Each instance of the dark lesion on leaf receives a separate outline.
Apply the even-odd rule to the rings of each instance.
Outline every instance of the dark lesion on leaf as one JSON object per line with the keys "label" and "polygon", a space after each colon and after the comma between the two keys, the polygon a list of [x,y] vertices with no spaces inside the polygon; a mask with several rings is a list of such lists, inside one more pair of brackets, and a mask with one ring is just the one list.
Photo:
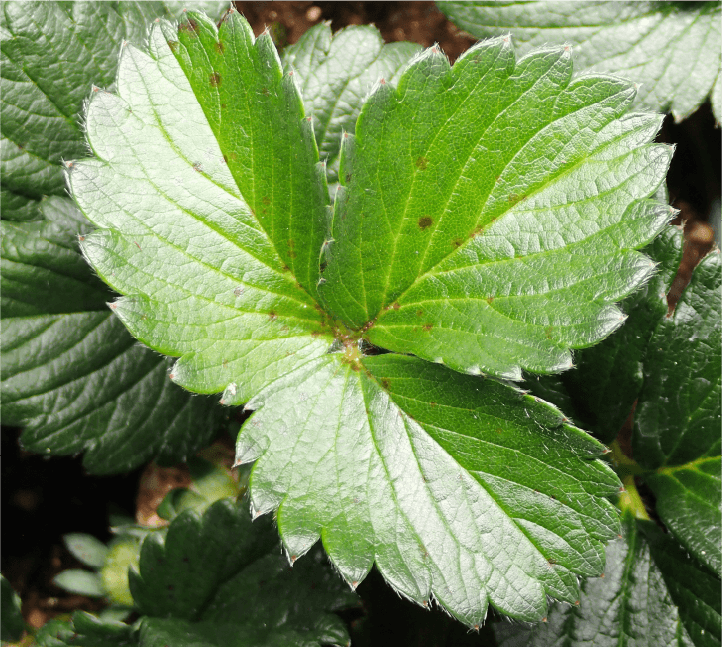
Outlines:
{"label": "dark lesion on leaf", "polygon": [[181,22],[179,26],[179,31],[184,32],[195,37],[199,32],[199,28],[197,22],[192,18],[187,18]]}
{"label": "dark lesion on leaf", "polygon": [[220,86],[222,82],[221,76],[218,72],[214,72],[210,75],[209,79],[211,87],[212,87],[216,88]]}
{"label": "dark lesion on leaf", "polygon": [[220,54],[223,55],[224,53],[225,48],[222,42],[216,42],[214,45],[215,50]]}
{"label": "dark lesion on leaf", "polygon": [[275,311],[271,310],[268,314],[269,320],[274,321],[276,320],[278,315],[277,314]]}
{"label": "dark lesion on leaf", "polygon": [[451,243],[452,247],[455,249],[457,249],[462,246],[464,241],[460,238],[458,237],[454,239],[453,239]]}
{"label": "dark lesion on leaf", "polygon": [[167,41],[167,43],[172,52],[175,52],[177,49],[179,44],[178,41]]}
{"label": "dark lesion on leaf", "polygon": [[423,325],[422,328],[425,332],[429,332],[432,330],[433,326],[433,324],[431,323],[427,323]]}
{"label": "dark lesion on leaf", "polygon": [[270,205],[271,202],[269,197],[267,196],[263,196],[261,202],[262,200],[262,204],[266,206]]}
{"label": "dark lesion on leaf", "polygon": [[428,228],[433,224],[433,220],[432,218],[428,216],[424,216],[424,217],[419,218],[418,223],[419,229],[424,230]]}
{"label": "dark lesion on leaf", "polygon": [[428,166],[429,161],[428,158],[427,158],[423,156],[419,156],[416,161],[415,163],[416,167],[420,170],[426,170]]}

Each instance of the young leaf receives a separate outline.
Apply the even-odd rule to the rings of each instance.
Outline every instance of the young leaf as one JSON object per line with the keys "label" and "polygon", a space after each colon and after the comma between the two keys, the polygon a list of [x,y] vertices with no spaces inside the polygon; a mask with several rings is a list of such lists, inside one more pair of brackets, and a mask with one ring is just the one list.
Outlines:
{"label": "young leaf", "polygon": [[43,221],[27,222],[1,221],[2,237],[2,422],[26,427],[20,440],[26,449],[44,453],[70,454],[85,451],[84,466],[92,473],[110,473],[131,469],[154,455],[177,461],[208,443],[215,432],[220,411],[210,399],[194,397],[173,385],[167,378],[168,361],[138,345],[106,307],[106,301],[113,296],[91,272],[77,250],[77,238],[91,227],[68,198],[51,197],[40,204]]}
{"label": "young leaf", "polygon": [[[643,364],[652,332],[668,311],[666,296],[682,259],[682,234],[676,227],[669,227],[643,250],[654,261],[658,263],[656,272],[647,285],[624,300],[619,306],[629,316],[624,326],[596,346],[581,351],[574,356],[576,365],[573,370],[563,374],[559,378],[575,403],[579,416],[577,420],[603,442],[611,443],[617,435],[632,409],[643,385]],[[572,409],[561,408],[566,412],[572,414]]]}
{"label": "young leaf", "polygon": [[20,639],[25,629],[25,625],[21,610],[21,601],[19,596],[14,591],[10,583],[4,576],[0,575],[0,639],[3,641],[15,641]]}
{"label": "young leaf", "polygon": [[[649,2],[561,1],[533,0],[529,2],[438,1],[437,5],[452,21],[478,38],[484,38],[511,33],[522,52],[547,44],[573,44],[578,68],[621,75],[640,84],[638,104],[656,110],[670,110],[677,121],[686,118],[705,100],[719,78],[722,43],[720,24],[720,4],[716,2]],[[713,101],[717,121],[722,120],[719,103]]]}
{"label": "young leaf", "polygon": [[572,367],[570,348],[589,346],[615,330],[625,318],[614,304],[643,282],[655,265],[636,250],[650,241],[670,217],[669,206],[644,199],[653,194],[664,178],[672,149],[649,143],[661,125],[661,115],[625,114],[636,92],[630,83],[613,77],[588,75],[572,81],[572,54],[565,48],[541,49],[517,61],[508,36],[476,44],[452,68],[437,47],[427,50],[402,73],[397,90],[380,83],[362,110],[354,137],[346,133],[341,162],[343,188],[336,194],[331,243],[326,249],[327,264],[319,290],[329,309],[350,328],[365,330],[371,344],[446,364],[458,370],[521,380],[521,371],[556,372]]}
{"label": "young leaf", "polygon": [[140,573],[131,572],[131,589],[138,609],[145,616],[141,622],[140,645],[168,644],[180,647],[198,642],[243,647],[253,645],[316,645],[320,643],[347,644],[348,636],[341,620],[329,612],[356,604],[357,599],[335,576],[320,553],[291,569],[285,559],[278,553],[273,526],[268,519],[252,523],[246,511],[230,500],[221,500],[210,507],[202,516],[193,511],[186,511],[173,520],[163,542],[159,535],[150,535],[141,548]]}
{"label": "young leaf", "polygon": [[547,595],[573,602],[578,598],[577,574],[599,574],[604,564],[603,542],[617,534],[617,514],[605,498],[618,490],[620,484],[612,471],[595,457],[605,449],[587,434],[565,423],[563,415],[550,405],[493,380],[463,375],[412,357],[390,354],[358,359],[349,351],[325,356],[274,383],[246,405],[258,410],[240,431],[237,448],[238,462],[256,461],[250,483],[252,505],[257,514],[277,509],[277,525],[292,563],[320,538],[336,567],[354,588],[366,575],[374,562],[391,585],[404,596],[427,606],[431,596],[456,617],[470,626],[482,624],[489,602],[508,615],[529,620],[544,616]]}
{"label": "young leaf", "polygon": [[385,44],[378,30],[373,25],[351,26],[332,35],[330,24],[322,23],[307,31],[296,44],[286,48],[283,53],[284,64],[297,72],[300,78],[299,85],[307,114],[313,116],[314,133],[321,157],[325,158],[329,182],[338,182],[338,160],[342,132],[354,133],[357,118],[368,92],[379,79],[384,78],[387,83],[394,83],[398,73],[421,48],[417,43],[401,42]]}
{"label": "young leaf", "polygon": [[[61,161],[85,155],[86,147],[78,115],[93,82],[101,86],[110,86],[115,79],[119,49],[123,39],[144,41],[148,22],[158,17],[172,17],[180,15],[185,3],[164,1],[138,2],[124,0],[120,2],[5,2],[0,13],[0,91],[2,95],[0,106],[0,169],[2,176],[2,218],[27,220],[40,218],[37,201],[44,195],[64,195],[65,185]],[[206,0],[193,3],[218,19],[229,2]]]}
{"label": "young leaf", "polygon": [[657,497],[656,509],[660,517],[685,548],[703,563],[721,573],[720,549],[722,518],[721,512],[720,449],[720,363],[722,359],[720,314],[722,307],[720,296],[721,277],[719,252],[715,251],[703,259],[695,269],[692,279],[677,305],[673,317],[662,319],[652,336],[644,366],[644,384],[636,411],[633,444],[634,457],[643,466],[656,472],[645,477]]}
{"label": "young leaf", "polygon": [[654,647],[661,645],[679,647],[711,647],[720,645],[720,580],[679,550],[678,546],[651,523],[636,521],[629,513],[624,516],[624,536],[607,546],[607,561],[604,578],[587,579],[582,585],[582,595],[578,605],[572,606],[554,603],[545,624],[529,627],[501,623],[494,626],[499,647],[547,647],[551,645],[615,647],[619,645]]}

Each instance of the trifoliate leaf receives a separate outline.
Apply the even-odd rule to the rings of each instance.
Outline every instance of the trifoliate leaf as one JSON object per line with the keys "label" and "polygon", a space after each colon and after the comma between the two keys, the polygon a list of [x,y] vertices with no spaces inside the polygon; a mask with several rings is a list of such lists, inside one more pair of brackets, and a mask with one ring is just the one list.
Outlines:
{"label": "trifoliate leaf", "polygon": [[623,327],[596,346],[581,351],[575,355],[575,368],[559,377],[575,404],[579,416],[576,420],[603,442],[608,443],[613,441],[630,413],[642,387],[643,379],[643,362],[652,332],[668,311],[666,296],[682,259],[682,234],[676,227],[669,227],[642,251],[658,264],[654,276],[644,287],[624,300],[619,306],[629,316]]}
{"label": "trifoliate leaf", "polygon": [[14,641],[19,640],[25,629],[25,625],[21,610],[21,599],[14,591],[10,583],[4,576],[0,575],[0,639],[3,641]]}
{"label": "trifoliate leaf", "polygon": [[670,217],[668,206],[648,200],[663,180],[671,154],[669,147],[649,143],[661,125],[661,115],[625,114],[635,94],[630,82],[606,76],[587,76],[572,80],[572,55],[565,48],[540,50],[518,61],[508,37],[478,43],[451,67],[438,48],[429,49],[404,71],[396,90],[381,83],[361,111],[354,137],[347,133],[341,160],[343,188],[336,195],[331,243],[326,249],[327,266],[319,292],[332,312],[350,328],[368,330],[367,339],[377,346],[444,363],[458,370],[521,380],[521,370],[556,372],[572,367],[570,348],[587,347],[614,331],[625,319],[615,304],[653,272],[653,262],[635,250],[651,240]]}
{"label": "trifoliate leaf", "polygon": [[686,549],[702,562],[719,573],[721,569],[720,549],[722,521],[722,498],[720,474],[720,405],[721,389],[720,365],[722,361],[720,315],[722,308],[720,293],[722,282],[719,251],[715,251],[703,259],[697,267],[671,318],[664,318],[653,333],[644,365],[644,384],[636,410],[633,443],[634,457],[642,466],[656,471],[645,478],[657,497],[657,513]]}
{"label": "trifoliate leaf", "polygon": [[140,574],[131,573],[131,588],[137,607],[144,616],[141,626],[140,645],[170,644],[179,647],[192,644],[229,645],[244,647],[254,645],[317,645],[321,643],[347,644],[348,636],[341,620],[329,612],[356,604],[356,598],[333,573],[320,552],[291,568],[277,548],[273,526],[268,519],[252,522],[246,510],[230,500],[221,500],[210,507],[202,516],[193,511],[186,511],[173,520],[163,541],[159,535],[150,535],[141,547]]}
{"label": "trifoliate leaf", "polygon": [[356,359],[350,351],[325,356],[276,382],[246,405],[257,410],[238,435],[238,462],[257,460],[250,481],[252,505],[257,514],[277,510],[277,525],[292,563],[320,538],[336,567],[354,588],[366,575],[374,562],[391,585],[403,595],[425,606],[432,597],[457,618],[471,626],[482,624],[489,602],[506,614],[529,620],[544,616],[547,595],[573,602],[578,597],[576,574],[599,574],[604,564],[603,542],[617,534],[617,515],[605,497],[619,490],[617,478],[605,464],[594,459],[604,448],[584,432],[566,424],[559,410],[496,381],[463,375],[415,358],[392,354]]}
{"label": "trifoliate leaf", "polygon": [[[115,81],[118,53],[123,39],[139,42],[145,40],[148,23],[158,17],[177,17],[188,3],[167,1],[138,2],[123,0],[119,2],[5,2],[0,13],[0,91],[2,95],[0,114],[0,170],[2,174],[2,217],[25,220],[39,218],[37,200],[44,195],[63,194],[66,188],[60,161],[84,156],[86,149],[79,114],[92,83],[106,87]],[[228,2],[194,0],[192,5],[218,18],[228,6]]]}
{"label": "trifoliate leaf", "polygon": [[332,35],[330,25],[323,22],[307,31],[296,43],[283,51],[283,63],[295,70],[300,77],[299,86],[307,114],[313,116],[314,133],[321,157],[327,164],[329,182],[338,182],[338,160],[342,132],[354,133],[356,120],[366,97],[374,84],[382,78],[388,83],[395,83],[397,73],[421,48],[418,44],[402,42],[385,44],[379,31],[373,25],[351,26]]}
{"label": "trifoliate leaf", "polygon": [[720,644],[720,581],[680,550],[678,546],[649,522],[636,521],[629,513],[624,519],[623,537],[608,545],[604,577],[589,579],[582,583],[582,594],[578,605],[554,604],[544,624],[528,627],[503,623],[494,626],[499,647],[549,647],[553,645],[615,647],[622,645],[633,647],[711,647]]}
{"label": "trifoliate leaf", "polygon": [[21,441],[26,449],[47,454],[68,454],[85,452],[84,465],[92,473],[110,473],[131,469],[157,454],[161,459],[177,461],[207,444],[215,433],[220,411],[210,399],[191,396],[171,383],[167,376],[168,361],[147,349],[140,347],[105,306],[113,294],[94,276],[77,251],[77,237],[91,228],[69,199],[52,196],[40,204],[43,221],[25,222],[1,221],[2,238],[2,410],[4,423],[25,426]]}
{"label": "trifoliate leaf", "polygon": [[[440,1],[436,4],[452,21],[478,38],[484,38],[511,33],[522,52],[547,44],[573,44],[577,69],[613,73],[640,83],[638,104],[656,110],[670,110],[677,121],[687,117],[706,99],[719,75],[722,44],[719,2],[650,2],[562,1],[535,0],[527,2],[501,1],[488,2]],[[718,123],[722,119],[718,102],[713,105]]]}
{"label": "trifoliate leaf", "polygon": [[[361,357],[356,341],[362,334],[331,320],[314,298],[328,215],[325,181],[312,131],[290,72],[285,75],[267,34],[254,41],[249,25],[232,11],[218,28],[201,14],[189,13],[176,31],[163,21],[151,31],[148,54],[128,45],[121,57],[116,95],[96,91],[89,103],[86,132],[97,159],[74,163],[68,179],[83,212],[101,228],[86,237],[82,249],[99,274],[125,296],[112,305],[132,333],[159,352],[180,357],[170,377],[188,388],[205,394],[224,390],[223,401],[259,408],[238,437],[237,461],[259,460],[252,477],[252,501],[257,513],[278,509],[277,523],[291,561],[309,550],[320,536],[336,567],[354,587],[375,563],[398,591],[422,604],[434,598],[469,626],[483,622],[489,602],[512,616],[532,620],[544,615],[547,595],[573,601],[578,593],[577,574],[597,574],[603,566],[603,542],[617,534],[617,514],[605,498],[621,485],[611,470],[595,458],[605,449],[585,433],[569,425],[558,410],[499,382],[464,375],[405,356]],[[583,227],[600,233],[591,241],[606,251],[596,259],[627,267],[620,277],[606,268],[601,298],[629,290],[651,269],[652,262],[630,249],[645,243],[669,217],[668,207],[627,197],[640,182],[652,192],[660,182],[669,151],[662,147],[633,147],[655,135],[659,119],[638,114],[617,122],[630,87],[607,77],[591,81],[614,108],[591,102],[582,126],[597,128],[611,141],[595,148],[594,179],[602,186],[601,167],[613,168],[625,189],[606,197],[603,222],[599,226],[593,198]],[[134,589],[135,601],[161,616],[186,603],[177,591],[167,600],[158,586],[147,595]],[[532,69],[552,56],[569,72],[564,52],[545,52],[527,62],[532,86],[543,74]],[[473,83],[474,53],[466,58],[466,83]],[[160,636],[180,625],[146,624]],[[554,262],[567,273],[568,263],[558,248]],[[503,43],[500,50],[513,64],[513,52]],[[186,572],[176,562],[168,572]],[[630,204],[628,220],[617,223]],[[559,182],[572,182],[561,170]],[[211,540],[198,544],[206,553]],[[570,131],[565,120],[558,133]]]}
{"label": "trifoliate leaf", "polygon": [[313,299],[327,215],[327,191],[312,132],[291,74],[284,74],[268,33],[254,41],[250,26],[235,12],[230,13],[219,29],[202,14],[188,13],[177,31],[164,22],[151,30],[149,55],[128,44],[120,58],[117,95],[98,91],[90,99],[87,117],[88,142],[98,158],[75,164],[68,178],[81,209],[101,228],[84,239],[83,252],[106,282],[126,296],[110,306],[135,336],[155,350],[181,358],[172,369],[171,380],[199,393],[217,393],[225,388],[224,403],[244,403],[269,381],[326,352],[332,339],[327,317]]}

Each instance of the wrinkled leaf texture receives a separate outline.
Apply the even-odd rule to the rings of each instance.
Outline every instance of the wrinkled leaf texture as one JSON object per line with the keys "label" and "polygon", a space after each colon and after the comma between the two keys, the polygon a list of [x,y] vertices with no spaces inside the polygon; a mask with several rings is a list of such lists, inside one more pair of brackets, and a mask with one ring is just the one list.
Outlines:
{"label": "wrinkled leaf texture", "polygon": [[[3,301],[3,422],[27,427],[21,439],[27,450],[63,454],[85,451],[84,466],[92,473],[109,473],[131,469],[154,456],[175,463],[211,440],[219,414],[208,401],[191,397],[167,383],[167,361],[136,345],[116,319],[109,316],[103,303],[112,296],[89,271],[78,254],[76,236],[90,231],[90,226],[69,201],[56,197],[41,203],[42,195],[66,193],[61,163],[87,151],[79,113],[92,83],[111,85],[116,77],[119,48],[124,38],[143,41],[149,21],[159,16],[179,15],[185,4],[178,2],[7,2],[2,6],[2,80],[2,142],[2,219],[46,221],[26,224],[3,222]],[[219,18],[227,3],[214,1],[195,4]]]}
{"label": "wrinkled leaf texture", "polygon": [[715,250],[704,258],[695,269],[690,283],[682,294],[672,317],[662,319],[651,337],[644,365],[644,383],[635,413],[632,443],[635,458],[643,467],[654,471],[645,477],[656,496],[656,510],[667,527],[690,553],[719,574],[721,569],[720,546],[722,539],[722,492],[720,474],[722,468],[720,456],[721,394],[722,333],[720,324],[722,275],[719,250]]}
{"label": "wrinkled leaf texture", "polygon": [[722,28],[719,2],[582,1],[534,0],[526,2],[512,1],[473,2],[440,0],[437,5],[452,21],[479,39],[511,33],[522,52],[542,45],[571,43],[574,47],[577,69],[616,74],[639,83],[638,104],[651,109],[671,111],[677,121],[688,117],[711,94],[713,109],[718,123],[722,120],[721,103],[719,98],[722,81]]}
{"label": "wrinkled leaf texture", "polygon": [[530,627],[501,623],[494,626],[499,647],[537,647],[594,645],[600,647],[616,647],[623,644],[632,647],[715,647],[720,645],[721,618],[720,613],[719,579],[689,556],[668,536],[652,523],[635,519],[626,512],[623,524],[623,536],[608,545],[604,578],[588,579],[582,586],[582,597],[579,605],[553,604],[546,623]]}
{"label": "wrinkled leaf texture", "polygon": [[[569,346],[591,344],[621,323],[614,301],[629,293],[652,272],[653,262],[635,250],[651,240],[671,215],[668,206],[647,199],[662,181],[671,151],[650,143],[660,124],[659,115],[624,114],[635,95],[629,83],[601,75],[571,82],[571,59],[564,49],[546,49],[517,61],[507,38],[480,44],[451,68],[437,49],[422,53],[400,76],[397,91],[378,83],[341,153],[342,187],[331,210],[310,116],[306,116],[292,69],[284,72],[268,34],[255,39],[246,21],[232,11],[218,28],[201,14],[188,13],[177,29],[163,21],[152,29],[147,54],[129,45],[122,52],[116,94],[94,91],[87,112],[88,143],[97,157],[73,164],[68,180],[80,208],[99,228],[83,241],[83,252],[101,277],[124,296],[111,306],[133,334],[156,351],[178,357],[170,378],[196,393],[223,393],[223,402],[258,409],[238,435],[237,462],[257,461],[250,481],[251,501],[256,513],[276,511],[280,535],[292,563],[320,539],[342,576],[355,588],[374,563],[400,593],[424,605],[433,597],[463,623],[481,624],[489,603],[513,617],[531,620],[544,616],[547,595],[574,602],[578,597],[577,574],[600,573],[604,560],[603,544],[618,533],[616,512],[607,499],[620,485],[609,466],[597,459],[605,447],[569,423],[557,409],[495,379],[466,375],[418,358],[448,351],[450,366],[516,378],[523,367],[557,371],[570,361]],[[486,331],[502,312],[512,341],[492,357]],[[355,342],[361,338],[416,355],[363,356]],[[391,333],[411,311],[417,330],[398,343]],[[420,328],[444,318],[449,326],[442,343]],[[429,314],[418,323],[416,300],[429,288],[441,295],[422,306]],[[318,299],[319,251],[327,249],[323,299]],[[428,272],[416,258],[414,249],[426,249]],[[447,305],[452,287],[467,296]],[[471,162],[482,150],[489,152],[483,165]],[[343,292],[365,291],[361,302]],[[334,242],[326,245],[330,218]],[[510,191],[528,199],[508,200]],[[418,225],[427,216],[435,226]]]}

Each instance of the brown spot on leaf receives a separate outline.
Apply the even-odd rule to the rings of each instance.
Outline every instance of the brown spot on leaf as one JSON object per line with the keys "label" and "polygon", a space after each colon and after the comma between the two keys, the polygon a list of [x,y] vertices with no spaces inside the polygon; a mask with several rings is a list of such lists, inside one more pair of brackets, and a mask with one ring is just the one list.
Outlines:
{"label": "brown spot on leaf", "polygon": [[228,164],[228,159],[227,154],[226,156],[224,153],[223,158],[224,163]]}
{"label": "brown spot on leaf", "polygon": [[350,173],[346,173],[345,178],[346,185],[347,183],[348,185],[351,181],[352,176]]}
{"label": "brown spot on leaf", "polygon": [[215,51],[216,50],[219,54],[223,55],[225,48],[223,44],[224,43],[218,42],[214,44]]}
{"label": "brown spot on leaf", "polygon": [[545,329],[545,335],[547,339],[552,339],[554,328],[553,326],[550,326]]}
{"label": "brown spot on leaf", "polygon": [[427,229],[429,227],[433,224],[433,219],[427,216],[426,216],[419,218],[418,223],[419,228],[423,230]]}
{"label": "brown spot on leaf", "polygon": [[287,245],[290,249],[291,248],[295,247],[295,241],[292,239],[288,239],[287,241]]}
{"label": "brown spot on leaf", "polygon": [[513,204],[517,203],[521,199],[519,195],[514,193],[510,194],[509,193],[508,199],[507,197],[509,204]]}
{"label": "brown spot on leaf", "polygon": [[268,315],[268,316],[271,321],[275,321],[277,318],[277,314],[274,312],[276,311],[271,310]]}
{"label": "brown spot on leaf", "polygon": [[419,156],[416,161],[415,164],[417,168],[421,170],[427,170],[429,159],[423,156]]}
{"label": "brown spot on leaf", "polygon": [[400,309],[400,305],[398,302],[394,302],[391,306],[392,309],[394,310],[398,310]]}
{"label": "brown spot on leaf", "polygon": [[179,44],[178,41],[167,41],[167,43],[172,52],[175,52],[177,49]]}
{"label": "brown spot on leaf", "polygon": [[381,383],[384,389],[389,389],[390,384],[388,380],[388,379],[383,379],[382,378]]}
{"label": "brown spot on leaf", "polygon": [[215,88],[220,86],[222,82],[221,76],[219,72],[214,72],[210,75],[209,79],[211,87]]}
{"label": "brown spot on leaf", "polygon": [[295,251],[291,250],[289,250],[288,254],[289,258],[294,259],[298,256],[297,255]]}
{"label": "brown spot on leaf", "polygon": [[452,242],[452,247],[453,247],[456,249],[463,245],[463,241],[462,239],[457,237]]}
{"label": "brown spot on leaf", "polygon": [[267,196],[263,196],[262,199],[262,203],[267,206],[270,205],[271,202],[269,197]]}
{"label": "brown spot on leaf", "polygon": [[269,89],[265,87],[263,87],[261,91],[262,94],[267,97],[271,94]]}
{"label": "brown spot on leaf", "polygon": [[429,332],[433,328],[433,324],[429,323],[426,324],[422,326],[422,328],[424,331]]}
{"label": "brown spot on leaf", "polygon": [[199,29],[197,22],[193,18],[189,18],[183,21],[179,26],[179,30],[195,37],[198,35]]}
{"label": "brown spot on leaf", "polygon": [[420,317],[423,316],[424,312],[422,309],[419,309],[416,314]]}
{"label": "brown spot on leaf", "polygon": [[227,368],[228,366],[228,361],[227,359],[223,359],[222,364],[223,368]]}
{"label": "brown spot on leaf", "polygon": [[490,305],[494,302],[495,297],[493,296],[491,296],[486,298],[486,302]]}

